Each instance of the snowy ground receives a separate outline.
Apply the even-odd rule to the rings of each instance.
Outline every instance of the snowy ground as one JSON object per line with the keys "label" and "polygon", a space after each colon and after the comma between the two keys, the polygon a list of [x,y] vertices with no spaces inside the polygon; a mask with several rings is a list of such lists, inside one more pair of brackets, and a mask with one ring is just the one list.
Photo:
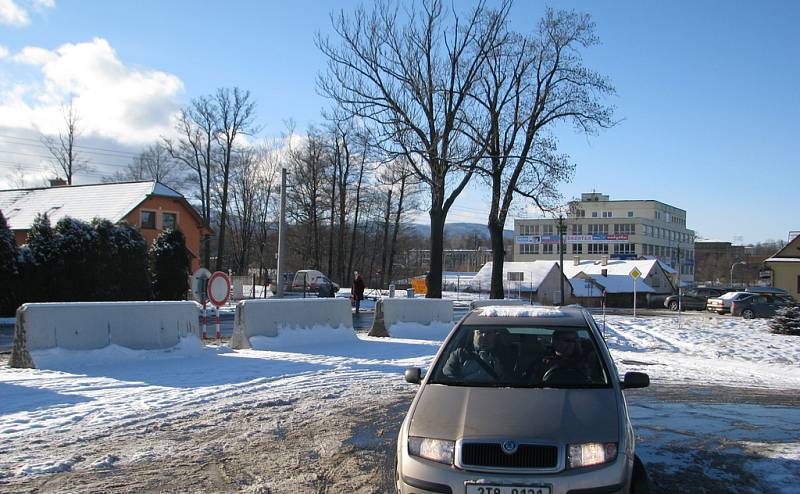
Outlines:
{"label": "snowy ground", "polygon": [[[232,351],[226,347],[202,347],[197,341],[186,341],[173,351],[131,351],[119,347],[80,353],[57,350],[39,353],[35,358],[48,370],[0,369],[0,491],[36,488],[70,490],[63,479],[82,479],[83,490],[127,490],[136,484],[142,489],[217,490],[297,488],[303,492],[317,492],[322,484],[342,488],[367,471],[379,472],[351,491],[382,492],[373,482],[392,482],[382,472],[391,466],[393,435],[415,389],[400,377],[407,366],[428,366],[444,333],[441,327],[426,340],[397,338],[379,339],[344,333],[330,335],[325,344],[297,344],[317,339],[296,334],[253,344],[261,350]],[[800,407],[800,338],[769,334],[765,321],[725,317],[685,316],[679,329],[675,317],[639,318],[608,316],[606,337],[620,371],[641,370],[651,375],[652,388],[627,394],[639,442],[638,449],[654,482],[654,492],[669,492],[669,486],[702,487],[699,492],[714,492],[729,484],[739,492],[800,492]],[[240,465],[204,482],[192,485],[181,475],[213,466],[206,454],[212,450]],[[342,449],[371,453],[349,471],[333,473]],[[303,465],[331,464],[332,471],[299,474],[294,471]],[[363,433],[343,434],[365,419],[374,426]],[[272,456],[273,449],[294,451],[290,461]],[[406,327],[400,334],[416,338],[425,335]],[[170,459],[173,470],[160,472],[160,461]],[[265,467],[264,458],[276,464]]]}

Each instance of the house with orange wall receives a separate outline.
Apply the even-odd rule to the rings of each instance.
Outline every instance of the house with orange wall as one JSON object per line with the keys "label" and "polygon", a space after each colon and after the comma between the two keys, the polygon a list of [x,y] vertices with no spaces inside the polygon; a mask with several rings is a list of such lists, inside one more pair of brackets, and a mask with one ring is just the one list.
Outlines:
{"label": "house with orange wall", "polygon": [[0,190],[0,208],[14,234],[17,245],[23,245],[36,216],[41,213],[47,213],[53,225],[66,216],[88,222],[96,218],[103,218],[115,222],[124,221],[138,227],[150,246],[161,231],[168,228],[178,228],[185,234],[187,247],[192,255],[191,264],[192,272],[200,267],[200,253],[202,238],[214,233],[182,194],[157,181],[128,182],[48,187],[25,189]]}

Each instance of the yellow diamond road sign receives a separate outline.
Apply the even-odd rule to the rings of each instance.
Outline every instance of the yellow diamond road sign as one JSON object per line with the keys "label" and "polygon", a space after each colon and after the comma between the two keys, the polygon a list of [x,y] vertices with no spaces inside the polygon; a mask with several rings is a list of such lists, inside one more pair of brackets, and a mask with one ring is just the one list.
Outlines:
{"label": "yellow diamond road sign", "polygon": [[629,273],[631,277],[635,280],[642,275],[641,271],[637,270],[639,269],[635,267]]}

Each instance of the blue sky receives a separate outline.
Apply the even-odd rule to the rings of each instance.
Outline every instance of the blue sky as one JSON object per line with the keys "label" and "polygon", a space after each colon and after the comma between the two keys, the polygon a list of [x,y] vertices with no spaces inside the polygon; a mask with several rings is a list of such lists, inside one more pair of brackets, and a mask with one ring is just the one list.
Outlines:
{"label": "blue sky", "polygon": [[[561,188],[567,199],[594,189],[618,199],[656,199],[687,210],[687,225],[706,238],[752,242],[768,239],[785,239],[789,230],[800,230],[797,206],[800,166],[794,144],[799,134],[795,116],[800,112],[800,35],[794,24],[800,15],[800,1],[756,2],[701,1],[697,2],[551,2],[555,8],[572,8],[592,14],[602,44],[585,53],[587,64],[610,77],[618,92],[610,101],[616,108],[620,124],[595,136],[576,135],[570,128],[557,129],[562,151],[571,155],[577,166],[574,180]],[[192,98],[223,86],[239,86],[254,92],[263,136],[276,136],[285,130],[284,121],[293,118],[299,131],[320,119],[320,110],[328,104],[316,93],[315,78],[326,62],[314,46],[315,32],[329,33],[329,3],[307,1],[211,3],[207,2],[0,0],[0,152],[15,151],[0,158],[0,175],[10,172],[11,163],[33,158],[10,146],[27,142],[23,129],[35,128],[47,133],[47,107],[66,94],[83,91],[86,96],[85,122],[88,136],[97,147],[135,151],[164,125],[164,116]],[[451,213],[451,221],[485,222],[482,196],[472,187]],[[512,21],[518,30],[533,29],[546,4],[519,0],[512,11]],[[108,85],[108,96],[124,102],[111,108],[102,97]],[[26,13],[27,22],[9,13],[9,4]],[[358,2],[337,2],[347,10]]]}

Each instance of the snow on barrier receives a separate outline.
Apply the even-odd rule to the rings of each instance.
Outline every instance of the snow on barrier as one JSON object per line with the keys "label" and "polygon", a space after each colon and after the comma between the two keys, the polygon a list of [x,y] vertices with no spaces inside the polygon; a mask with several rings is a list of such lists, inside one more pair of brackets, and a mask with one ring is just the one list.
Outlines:
{"label": "snow on barrier", "polygon": [[115,345],[135,350],[147,350],[166,349],[176,346],[184,336],[199,337],[198,303],[179,301],[157,301],[153,302],[87,302],[65,303],[27,303],[17,309],[14,345],[10,361],[10,367],[35,368],[35,351],[57,348],[69,350],[93,350]]}
{"label": "snow on barrier", "polygon": [[395,298],[384,298],[379,300],[380,308],[376,307],[376,316],[372,328],[369,333],[370,336],[387,336],[403,338],[426,339],[443,339],[452,327],[453,311],[453,300],[415,298],[411,299]]}
{"label": "snow on barrier", "polygon": [[[247,300],[237,303],[233,335],[231,339],[231,348],[238,349],[256,348],[260,349],[273,348],[268,338],[277,337],[272,341],[282,346],[293,346],[305,344],[322,344],[343,338],[355,339],[355,333],[353,329],[351,306],[349,300],[341,298],[307,298],[305,299],[275,299]],[[259,341],[258,345],[253,345],[253,339]]]}
{"label": "snow on barrier", "polygon": [[506,306],[527,305],[531,305],[530,301],[525,300],[515,299],[483,299],[481,300],[475,300],[470,303],[470,310],[490,306]]}

